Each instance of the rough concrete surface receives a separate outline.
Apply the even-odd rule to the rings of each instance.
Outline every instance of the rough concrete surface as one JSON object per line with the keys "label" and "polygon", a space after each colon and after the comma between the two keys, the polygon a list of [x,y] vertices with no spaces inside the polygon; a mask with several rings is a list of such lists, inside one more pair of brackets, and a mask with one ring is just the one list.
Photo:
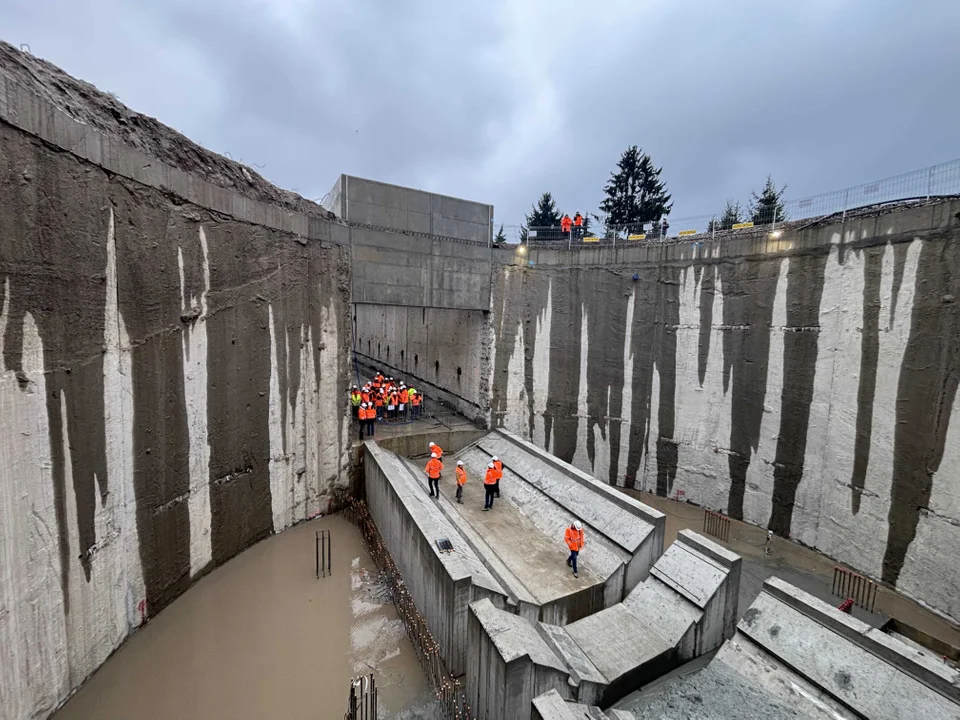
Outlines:
{"label": "rough concrete surface", "polygon": [[[327,509],[335,488],[346,484],[347,415],[320,406],[345,393],[349,336],[350,257],[343,248],[211,212],[58,149],[4,122],[0,124],[0,341],[0,419],[2,566],[0,581],[0,646],[9,650],[0,666],[0,713],[4,718],[44,717],[103,662],[137,626],[160,611],[206,571],[272,533]],[[7,92],[37,92],[106,131],[126,123],[130,141],[223,183],[240,167],[221,160],[211,166],[199,148],[127,111],[112,112],[113,101],[40,61],[1,46],[0,77]],[[256,180],[244,192],[279,203],[290,214],[289,199]],[[64,132],[81,126],[34,96]],[[3,94],[3,112],[14,107]]]}
{"label": "rough concrete surface", "polygon": [[960,617],[960,565],[943,566],[939,559],[960,549],[960,452],[957,392],[960,356],[954,347],[958,274],[954,257],[960,236],[960,202],[949,197],[787,227],[780,238],[748,233],[662,245],[565,251],[532,249],[524,264],[499,266],[492,302],[496,346],[492,386],[492,420],[609,483],[685,499],[764,527],[826,553],[956,619]]}

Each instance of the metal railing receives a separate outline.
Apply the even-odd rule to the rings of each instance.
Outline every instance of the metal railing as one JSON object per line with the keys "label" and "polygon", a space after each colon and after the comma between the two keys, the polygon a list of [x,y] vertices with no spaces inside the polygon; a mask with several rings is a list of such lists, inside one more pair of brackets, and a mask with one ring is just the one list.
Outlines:
{"label": "metal railing", "polygon": [[331,561],[332,551],[332,544],[329,529],[317,530],[315,535],[316,559],[316,578],[332,576],[332,565]]}
{"label": "metal railing", "polygon": [[724,542],[729,542],[730,526],[730,518],[721,514],[709,510],[705,510],[703,520],[703,532],[713,536]]}
{"label": "metal railing", "polygon": [[[720,207],[716,213],[678,218],[667,216],[668,226],[665,230],[659,222],[627,225],[610,225],[591,217],[590,229],[585,232],[575,227],[566,233],[561,226],[527,228],[529,244],[550,243],[565,243],[569,246],[593,243],[608,244],[673,241],[678,238],[758,227],[776,226],[783,223],[845,213],[861,208],[908,200],[920,200],[960,194],[960,158],[950,161],[847,188],[783,202],[782,211],[751,214],[749,207],[742,204],[739,218],[724,218],[724,208]],[[523,226],[505,226],[504,231],[510,242],[520,242]]]}
{"label": "metal railing", "polygon": [[368,676],[361,676],[351,680],[348,698],[348,708],[343,720],[378,720],[378,690],[373,673]]}
{"label": "metal railing", "polygon": [[870,613],[874,612],[878,586],[871,580],[857,573],[842,567],[835,567],[831,591],[833,595],[850,600],[854,604]]}

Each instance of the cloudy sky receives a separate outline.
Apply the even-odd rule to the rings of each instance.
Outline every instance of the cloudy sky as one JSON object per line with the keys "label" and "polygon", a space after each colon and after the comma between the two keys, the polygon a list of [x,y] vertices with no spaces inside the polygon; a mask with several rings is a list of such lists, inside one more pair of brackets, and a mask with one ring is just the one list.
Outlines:
{"label": "cloudy sky", "polygon": [[496,204],[496,221],[516,226],[541,191],[551,190],[565,212],[596,210],[604,183],[624,147],[636,143],[652,155],[675,198],[674,218],[712,213],[728,198],[745,200],[770,172],[794,198],[870,181],[960,156],[960,0],[490,0],[486,2],[395,0],[0,0],[0,36],[109,91],[134,109],[156,117],[209,148],[258,166],[269,180],[312,198],[322,197],[342,172]]}

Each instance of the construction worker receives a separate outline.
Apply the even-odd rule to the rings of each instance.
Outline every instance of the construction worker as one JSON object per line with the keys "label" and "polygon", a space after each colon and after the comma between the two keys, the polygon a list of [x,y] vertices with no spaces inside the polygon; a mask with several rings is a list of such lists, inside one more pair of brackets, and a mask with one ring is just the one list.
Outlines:
{"label": "construction worker", "polygon": [[573,219],[574,232],[577,237],[582,237],[583,221],[583,217],[579,211],[577,211]]}
{"label": "construction worker", "polygon": [[383,417],[384,401],[384,394],[381,388],[375,395],[373,400],[375,409],[376,420],[381,421]]}
{"label": "construction worker", "polygon": [[412,417],[415,420],[419,418],[421,410],[422,397],[421,394],[414,389],[410,389]]}
{"label": "construction worker", "polygon": [[357,385],[353,385],[351,389],[350,398],[351,405],[354,418],[358,419],[358,411],[362,401],[362,396]]}
{"label": "construction worker", "polygon": [[442,463],[436,453],[432,453],[426,465],[425,470],[427,474],[431,497],[439,498],[439,481],[443,467]]}
{"label": "construction worker", "polygon": [[438,445],[432,441],[428,445],[430,452],[436,454],[438,458],[442,458],[443,452],[442,448]]}
{"label": "construction worker", "polygon": [[492,509],[494,501],[497,476],[493,462],[490,462],[486,471],[484,482],[485,497],[484,512]]}
{"label": "construction worker", "polygon": [[387,409],[387,416],[388,420],[392,420],[395,416],[396,405],[395,404],[395,399],[392,390],[388,389],[385,390],[386,398],[385,402]]}
{"label": "construction worker", "polygon": [[367,413],[367,404],[362,402],[358,409],[357,418],[359,433],[359,439],[361,442],[364,438],[364,431],[367,421],[366,415]]}
{"label": "construction worker", "polygon": [[399,414],[402,420],[406,422],[407,416],[407,407],[409,403],[409,394],[405,385],[401,382],[399,393]]}
{"label": "construction worker", "polygon": [[495,488],[495,497],[500,498],[500,481],[502,477],[502,473],[503,463],[499,460],[498,456],[492,456],[492,462],[497,476]]}
{"label": "construction worker", "polygon": [[458,504],[462,504],[462,499],[463,485],[467,482],[467,477],[463,461],[457,461],[457,465],[455,470],[457,487],[456,492],[456,499]]}
{"label": "construction worker", "polygon": [[582,549],[585,542],[585,535],[580,521],[575,521],[565,532],[565,541],[570,551],[570,555],[567,560],[567,565],[572,568],[574,577],[578,579],[577,562],[579,553]]}
{"label": "construction worker", "polygon": [[362,403],[365,403],[369,404],[371,401],[371,388],[369,384],[365,384],[361,391],[361,397]]}
{"label": "construction worker", "polygon": [[373,437],[375,433],[376,416],[376,412],[375,408],[372,404],[368,404],[366,408],[366,413],[367,433],[369,437]]}
{"label": "construction worker", "polygon": [[565,213],[561,220],[561,229],[563,234],[567,234],[570,233],[572,222],[570,217]]}

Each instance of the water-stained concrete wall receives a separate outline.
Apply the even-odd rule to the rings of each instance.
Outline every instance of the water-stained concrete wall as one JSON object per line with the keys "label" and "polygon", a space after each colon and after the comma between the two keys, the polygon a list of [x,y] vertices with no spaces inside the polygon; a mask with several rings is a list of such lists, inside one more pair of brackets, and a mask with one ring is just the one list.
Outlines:
{"label": "water-stained concrete wall", "polygon": [[497,336],[492,385],[492,422],[501,424],[608,482],[689,500],[772,529],[853,566],[956,619],[960,617],[960,565],[950,561],[960,550],[960,307],[960,201],[935,200],[787,229],[780,238],[731,232],[713,242],[643,247],[593,248],[572,252],[531,249],[529,261],[501,266],[494,283],[493,323]]}
{"label": "water-stained concrete wall", "polygon": [[[166,606],[202,574],[262,538],[327,508],[333,491],[347,482],[348,419],[342,402],[348,377],[350,258],[348,248],[332,241],[331,222],[303,219],[311,238],[250,220],[263,206],[241,195],[213,188],[210,203],[225,198],[238,215],[210,210],[173,190],[176,172],[168,166],[160,174],[170,184],[161,188],[129,178],[151,161],[12,85],[0,83],[0,383],[0,718],[44,718],[114,651],[135,628]],[[102,166],[63,149],[69,133],[80,133],[103,146],[112,143]],[[205,182],[187,177],[184,193],[200,192]]]}

